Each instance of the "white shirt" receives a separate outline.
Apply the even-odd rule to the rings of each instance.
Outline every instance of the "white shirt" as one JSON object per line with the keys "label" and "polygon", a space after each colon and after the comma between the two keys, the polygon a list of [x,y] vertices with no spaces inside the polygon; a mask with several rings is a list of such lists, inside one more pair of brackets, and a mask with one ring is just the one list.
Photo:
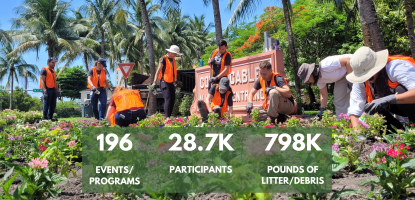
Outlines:
{"label": "white shirt", "polygon": [[317,83],[318,88],[321,89],[325,87],[327,83],[332,83],[336,82],[341,79],[346,75],[347,69],[346,71],[346,66],[341,66],[339,59],[340,58],[346,57],[351,58],[353,54],[342,54],[344,55],[339,55],[331,56],[327,57],[320,62],[320,70],[321,76],[318,80]]}
{"label": "white shirt", "polygon": [[[392,82],[398,82],[409,90],[415,89],[415,67],[406,61],[402,60],[392,60],[386,65],[386,69],[388,77]],[[365,86],[363,82],[358,84],[353,84],[352,91],[350,95],[350,106],[348,109],[348,115],[352,115],[361,116],[363,112],[364,107],[366,103],[367,96],[365,90]]]}

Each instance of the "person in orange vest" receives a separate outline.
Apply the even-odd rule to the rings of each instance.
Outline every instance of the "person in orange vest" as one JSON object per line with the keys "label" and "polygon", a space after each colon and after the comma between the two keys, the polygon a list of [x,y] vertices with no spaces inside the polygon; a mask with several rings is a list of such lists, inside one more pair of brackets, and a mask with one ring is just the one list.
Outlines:
{"label": "person in orange vest", "polygon": [[299,69],[297,74],[302,80],[303,85],[307,83],[317,85],[320,91],[320,112],[316,115],[321,119],[326,107],[328,100],[328,95],[327,84],[331,83],[335,83],[334,88],[334,101],[333,101],[335,108],[336,116],[341,116],[341,114],[346,114],[349,106],[351,85],[346,79],[346,74],[351,73],[350,60],[352,54],[345,54],[341,55],[337,55],[331,56],[325,58],[319,63],[315,63],[311,64],[303,63]]}
{"label": "person in orange vest", "polygon": [[212,84],[216,84],[219,83],[220,79],[227,76],[231,73],[232,58],[232,54],[227,51],[228,46],[226,41],[222,39],[217,45],[219,47],[213,51],[212,52],[209,59],[208,63],[211,69],[210,70],[210,78],[208,88],[209,91]]}
{"label": "person in orange vest", "polygon": [[137,123],[137,121],[142,120],[146,118],[146,113],[145,113],[143,104],[138,90],[134,90],[126,89],[122,86],[118,86],[115,90],[108,108],[106,118],[111,125],[115,125],[116,124],[122,127],[126,127],[132,124]]}
{"label": "person in orange vest", "polygon": [[378,113],[385,117],[388,132],[389,131],[394,132],[393,126],[399,129],[404,129],[404,126],[400,123],[398,119],[394,118],[391,113],[406,117],[408,117],[410,122],[415,122],[415,62],[413,58],[401,56],[389,56],[388,50],[383,50],[376,53],[368,47],[360,47],[352,56],[350,62],[353,72],[346,76],[347,80],[353,84],[350,100],[350,106],[348,110],[353,127],[359,126],[359,117],[365,112],[370,115]]}
{"label": "person in orange vest", "polygon": [[[223,77],[220,81],[219,84],[215,84],[209,89],[208,102],[210,102],[210,108],[211,108],[213,112],[218,114],[219,118],[223,118],[224,113],[229,111],[230,117],[233,113],[233,92],[229,84],[229,80],[227,77]],[[202,121],[206,122],[208,118],[208,112],[209,112],[208,108],[203,100],[198,100],[198,108],[200,112],[202,119]]]}
{"label": "person in orange vest", "polygon": [[56,74],[55,70],[54,70],[57,59],[56,59],[52,57],[47,60],[47,63],[48,67],[43,67],[41,71],[39,87],[43,90],[44,105],[43,112],[43,119],[47,120],[51,120],[55,111],[57,98],[61,99],[61,94],[57,85],[56,80]]}
{"label": "person in orange vest", "polygon": [[261,77],[256,80],[254,87],[250,92],[248,98],[248,103],[246,107],[247,113],[250,114],[253,108],[253,98],[258,90],[262,89],[263,95],[265,99],[261,108],[259,108],[260,116],[259,121],[265,121],[269,116],[271,120],[271,123],[283,123],[286,119],[286,114],[292,114],[296,113],[297,109],[296,103],[288,86],[288,82],[279,74],[272,71],[272,67],[271,63],[267,61],[262,61],[259,66],[260,70],[259,71]]}
{"label": "person in orange vest", "polygon": [[[106,73],[104,68],[106,68],[106,60],[102,58],[100,58],[94,63],[94,67],[91,68],[88,73],[88,87],[91,91],[91,104],[95,119],[100,120],[102,120],[105,116],[106,106],[107,102],[107,98],[106,87],[110,87],[106,79]],[[100,103],[100,108],[98,113],[98,99]]]}
{"label": "person in orange vest", "polygon": [[152,85],[154,88],[156,85],[156,81],[160,79],[160,87],[164,100],[164,109],[165,115],[168,119],[171,116],[173,109],[175,101],[176,84],[177,78],[177,68],[175,58],[178,55],[182,55],[180,52],[180,48],[175,45],[171,45],[170,49],[166,49],[168,53],[164,56],[160,58],[159,65],[155,77],[158,77],[154,81]]}

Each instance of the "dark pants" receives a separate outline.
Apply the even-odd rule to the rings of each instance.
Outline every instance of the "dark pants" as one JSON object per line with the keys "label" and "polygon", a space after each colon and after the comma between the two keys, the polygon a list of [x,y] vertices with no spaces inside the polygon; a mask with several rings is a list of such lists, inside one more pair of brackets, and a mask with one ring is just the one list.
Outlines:
{"label": "dark pants", "polygon": [[164,100],[164,109],[165,115],[166,117],[170,117],[172,113],[175,102],[175,87],[173,83],[167,83],[163,81],[161,81],[160,84],[160,86]]}
{"label": "dark pants", "polygon": [[[100,94],[96,94],[95,92],[92,93],[91,98],[91,102],[92,108],[94,115],[95,119],[100,120],[104,119],[105,118],[106,110],[107,96],[106,91],[107,90],[104,89],[100,90]],[[100,103],[100,108],[98,113],[98,111],[98,99]]]}
{"label": "dark pants", "polygon": [[142,120],[146,118],[146,114],[144,110],[138,110],[134,111],[126,110],[124,111],[122,111],[115,114],[115,123],[118,125],[122,127],[126,127],[130,125],[131,124],[137,123],[140,120]]}
{"label": "dark pants", "polygon": [[44,119],[52,119],[55,111],[57,99],[57,93],[55,89],[53,88],[47,88],[46,93],[47,91],[48,97],[49,98],[44,98],[43,118]]}

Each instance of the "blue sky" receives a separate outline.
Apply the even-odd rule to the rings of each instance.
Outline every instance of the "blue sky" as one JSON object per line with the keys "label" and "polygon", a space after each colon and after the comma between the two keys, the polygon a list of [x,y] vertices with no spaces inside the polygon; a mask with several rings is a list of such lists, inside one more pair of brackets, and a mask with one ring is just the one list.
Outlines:
{"label": "blue sky", "polygon": [[[207,23],[211,22],[214,23],[213,10],[211,5],[205,7],[202,0],[181,0],[182,13],[192,16],[195,15],[199,16],[203,14],[206,16],[206,21]],[[22,4],[23,0],[15,0],[7,1],[3,0],[0,7],[0,22],[1,24],[0,28],[3,30],[10,30],[11,26],[11,19],[17,16],[15,13],[14,9]],[[24,58],[26,61],[28,63],[37,65],[40,70],[45,65],[48,57],[45,47],[39,50],[39,60],[36,59],[36,52],[28,52],[24,54]],[[265,0],[258,4],[256,9],[250,17],[245,19],[245,21],[253,21],[255,15],[259,16],[267,6],[281,6],[280,2],[276,0]],[[232,13],[233,12],[225,9],[228,0],[219,0],[221,10],[221,14],[222,28],[224,29],[228,23]],[[84,4],[86,2],[83,0],[74,0],[71,4],[71,9],[74,9]],[[38,82],[30,82],[28,85],[28,89],[38,88]],[[82,59],[78,59],[71,66],[83,65]],[[115,81],[115,77],[114,73],[110,70],[111,76],[111,82],[114,83]],[[24,86],[24,81],[19,79],[19,83],[15,83],[15,85]],[[42,93],[37,93],[29,92],[30,95],[39,97]],[[1,85],[6,85],[6,80],[1,80]],[[235,0],[234,5],[239,4],[239,0]],[[213,33],[214,28],[210,29]]]}

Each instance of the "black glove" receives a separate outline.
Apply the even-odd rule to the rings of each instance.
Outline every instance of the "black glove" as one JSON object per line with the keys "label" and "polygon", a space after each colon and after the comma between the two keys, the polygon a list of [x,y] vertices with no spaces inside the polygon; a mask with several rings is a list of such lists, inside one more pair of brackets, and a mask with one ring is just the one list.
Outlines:
{"label": "black glove", "polygon": [[251,113],[253,108],[253,104],[252,103],[248,103],[246,107],[246,110],[249,115]]}
{"label": "black glove", "polygon": [[57,92],[58,101],[59,100],[61,100],[61,92]]}
{"label": "black glove", "polygon": [[105,88],[101,86],[97,88],[99,92],[100,91],[105,90],[103,89]]}
{"label": "black glove", "polygon": [[219,82],[219,78],[215,77],[211,77],[210,80],[211,83],[218,83]]}
{"label": "black glove", "polygon": [[320,108],[320,111],[317,115],[320,121],[322,118],[322,116],[324,112],[326,109],[327,108]]}
{"label": "black glove", "polygon": [[43,92],[43,97],[44,99],[48,99],[48,94],[46,90]]}
{"label": "black glove", "polygon": [[393,94],[377,99],[376,99],[369,103],[364,107],[364,111],[370,115],[372,115],[384,108],[386,109],[390,104],[396,104],[396,96]]}
{"label": "black glove", "polygon": [[266,94],[267,96],[271,90],[276,88],[276,86],[269,86],[271,87],[267,87],[265,92]]}
{"label": "black glove", "polygon": [[95,92],[97,88],[94,86],[92,86],[91,89],[91,91]]}

